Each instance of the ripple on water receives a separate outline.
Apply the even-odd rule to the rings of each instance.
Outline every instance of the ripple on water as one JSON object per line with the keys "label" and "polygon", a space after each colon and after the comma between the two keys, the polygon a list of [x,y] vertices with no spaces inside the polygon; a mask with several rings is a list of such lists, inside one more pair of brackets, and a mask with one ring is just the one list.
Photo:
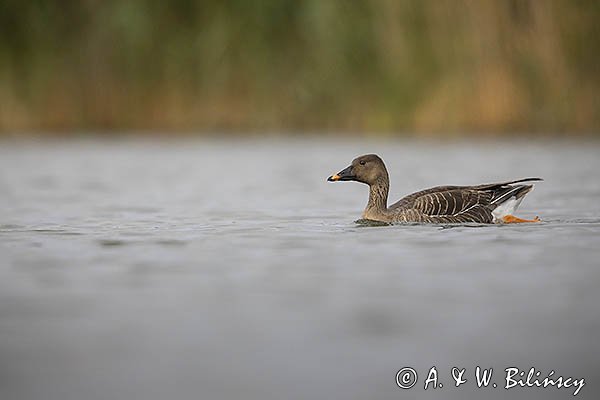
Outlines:
{"label": "ripple on water", "polygon": [[12,224],[0,224],[0,231],[4,231],[8,232],[13,231],[17,231],[25,229],[25,227],[20,225]]}
{"label": "ripple on water", "polygon": [[394,224],[386,222],[372,220],[368,219],[359,219],[355,221],[356,224],[362,227],[369,227],[386,226],[390,226]]}
{"label": "ripple on water", "polygon": [[353,222],[360,227],[371,227],[394,226],[409,227],[413,226],[428,227],[434,227],[443,230],[461,228],[517,228],[540,228],[545,227],[549,228],[554,227],[580,225],[580,226],[589,225],[596,225],[600,224],[600,219],[594,218],[581,218],[577,219],[549,219],[540,221],[534,224],[505,224],[501,223],[497,224],[460,223],[454,224],[439,224],[417,223],[390,223],[364,219],[360,219]]}
{"label": "ripple on water", "polygon": [[98,240],[98,242],[101,246],[106,247],[113,247],[124,246],[130,243],[128,242],[123,240],[115,239],[102,239]]}
{"label": "ripple on water", "polygon": [[[103,247],[117,247],[136,244],[143,244],[143,242],[117,239],[100,239],[96,242]],[[188,243],[186,241],[177,239],[159,239],[152,241],[152,243],[163,246],[184,246]]]}
{"label": "ripple on water", "polygon": [[31,230],[31,232],[54,235],[63,236],[79,236],[84,234],[80,232],[78,232],[70,231],[62,229],[33,229],[35,230]]}
{"label": "ripple on water", "polygon": [[173,239],[160,239],[155,241],[156,244],[167,246],[183,246],[187,244],[187,242],[183,240]]}

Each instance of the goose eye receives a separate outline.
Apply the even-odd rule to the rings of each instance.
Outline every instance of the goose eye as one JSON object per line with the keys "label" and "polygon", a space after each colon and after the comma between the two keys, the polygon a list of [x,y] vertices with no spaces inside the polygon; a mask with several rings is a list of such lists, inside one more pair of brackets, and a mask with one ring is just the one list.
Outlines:
{"label": "goose eye", "polygon": [[360,165],[364,165],[367,163],[363,160],[359,162]]}

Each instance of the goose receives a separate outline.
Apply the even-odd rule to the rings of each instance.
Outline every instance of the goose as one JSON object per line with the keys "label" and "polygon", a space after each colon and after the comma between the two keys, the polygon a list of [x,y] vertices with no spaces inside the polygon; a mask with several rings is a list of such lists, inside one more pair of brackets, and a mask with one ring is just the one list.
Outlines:
{"label": "goose", "polygon": [[432,223],[436,224],[469,223],[515,223],[540,222],[539,216],[530,220],[519,218],[513,215],[527,193],[533,189],[533,184],[517,184],[522,182],[542,181],[542,178],[528,178],[509,181],[471,186],[440,186],[427,189],[408,195],[388,207],[389,177],[384,161],[377,154],[367,154],[354,159],[350,166],[326,179],[331,182],[342,181],[355,181],[369,185],[369,200],[362,215],[362,219],[388,223]]}

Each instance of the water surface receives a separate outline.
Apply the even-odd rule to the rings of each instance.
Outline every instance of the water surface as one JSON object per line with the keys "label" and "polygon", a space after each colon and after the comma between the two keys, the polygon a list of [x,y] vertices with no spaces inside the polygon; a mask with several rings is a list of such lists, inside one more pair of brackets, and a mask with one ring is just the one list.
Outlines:
{"label": "water surface", "polygon": [[[503,386],[503,369],[513,366],[549,373],[586,379],[586,385],[576,398],[596,398],[600,381],[600,291],[600,164],[598,143],[532,142],[438,143],[276,139],[239,141],[103,142],[0,143],[0,388],[3,399],[185,399],[430,398],[435,399],[502,398],[572,399],[573,389],[474,389],[473,368],[494,368],[494,381]],[[367,188],[357,183],[326,183],[325,178],[347,166],[354,156],[375,151],[386,160],[391,176],[391,202],[412,191],[441,184],[472,184],[530,176],[545,178],[522,204],[519,217],[541,216],[541,224],[494,226],[365,226],[354,223],[366,203]],[[418,370],[420,382],[407,392],[395,386],[395,372],[408,365]],[[423,391],[423,381],[429,368],[436,365],[445,388]],[[455,389],[449,376],[452,366],[467,368],[468,384]]]}

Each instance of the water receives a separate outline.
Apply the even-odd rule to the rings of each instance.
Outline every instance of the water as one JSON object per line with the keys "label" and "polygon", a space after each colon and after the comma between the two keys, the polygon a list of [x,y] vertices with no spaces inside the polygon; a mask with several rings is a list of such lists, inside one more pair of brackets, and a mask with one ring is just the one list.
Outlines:
{"label": "water", "polygon": [[[600,291],[600,164],[598,143],[536,142],[433,143],[312,139],[277,140],[140,142],[132,141],[94,142],[0,143],[0,388],[3,399],[194,399],[421,398],[444,399],[485,398],[571,399],[574,389],[503,388],[505,367],[536,368],[544,379],[551,370],[565,377],[586,378],[578,398],[595,398],[600,391]],[[386,160],[392,179],[391,202],[414,190],[441,184],[472,184],[530,176],[546,178],[524,201],[518,215],[527,218],[539,215],[544,223],[506,226],[364,226],[355,224],[366,202],[367,188],[357,183],[325,183],[326,177],[348,165],[355,155],[376,151]],[[409,365],[417,370],[420,382],[410,390],[399,389],[395,382],[396,371]],[[475,388],[474,367],[493,368],[497,388]],[[430,368],[436,365],[443,388],[423,390],[424,381]],[[466,368],[467,383],[455,389],[449,373],[453,366]]]}

